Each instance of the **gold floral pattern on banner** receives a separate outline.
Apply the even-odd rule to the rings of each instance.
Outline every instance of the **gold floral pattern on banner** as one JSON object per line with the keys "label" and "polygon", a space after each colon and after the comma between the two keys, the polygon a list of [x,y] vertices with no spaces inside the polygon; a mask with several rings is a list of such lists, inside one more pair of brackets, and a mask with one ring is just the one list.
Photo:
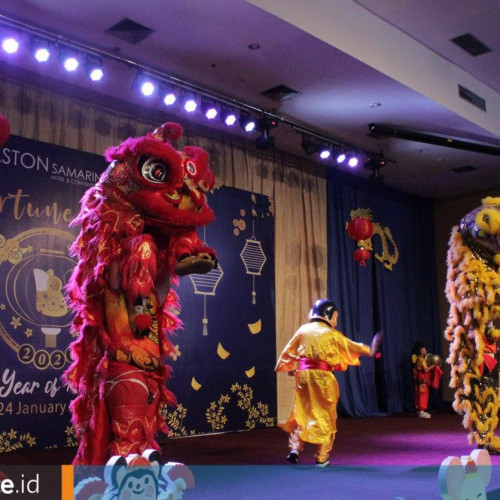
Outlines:
{"label": "gold floral pattern on banner", "polygon": [[253,389],[245,383],[242,387],[239,383],[235,383],[231,388],[231,391],[236,393],[239,398],[237,402],[239,408],[243,410],[247,411],[247,419],[245,423],[246,428],[250,430],[255,428],[257,423],[263,424],[266,427],[271,427],[275,425],[276,418],[272,417],[269,417],[269,410],[268,405],[258,402],[256,405],[252,404],[253,396]]}
{"label": "gold floral pattern on banner", "polygon": [[78,444],[78,440],[76,436],[76,431],[74,427],[72,426],[67,426],[65,430],[66,440],[65,446],[68,447],[76,447]]}
{"label": "gold floral pattern on banner", "polygon": [[192,435],[196,434],[194,430],[188,431],[184,425],[184,419],[186,418],[188,410],[182,404],[178,404],[173,411],[168,411],[168,408],[164,406],[161,412],[169,428],[171,438],[172,437],[178,437]]}
{"label": "gold floral pattern on banner", "polygon": [[[261,402],[254,403],[253,399],[254,395],[253,388],[247,384],[241,384],[237,382],[232,385],[230,389],[234,396],[227,394],[220,394],[217,400],[211,401],[205,413],[206,421],[211,427],[211,432],[219,432],[224,430],[228,421],[227,409],[230,404],[234,402],[240,410],[246,412],[246,417],[245,426],[247,430],[255,429],[257,424],[267,427],[274,427],[276,424],[276,417],[269,416],[269,406]],[[195,435],[204,433],[196,429],[187,429],[184,423],[189,410],[179,403],[173,410],[164,406],[161,412],[169,428],[169,437],[177,437]]]}
{"label": "gold floral pattern on banner", "polygon": [[217,401],[212,401],[209,406],[205,414],[208,422],[211,426],[212,433],[213,432],[219,431],[223,430],[228,420],[226,415],[224,413],[226,406],[230,401],[230,396],[227,394],[222,394]]}
{"label": "gold floral pattern on banner", "polygon": [[31,434],[27,433],[18,435],[18,431],[12,429],[8,432],[3,430],[0,434],[0,453],[13,451],[25,448],[25,445],[31,447],[36,444],[36,438],[31,436]]}

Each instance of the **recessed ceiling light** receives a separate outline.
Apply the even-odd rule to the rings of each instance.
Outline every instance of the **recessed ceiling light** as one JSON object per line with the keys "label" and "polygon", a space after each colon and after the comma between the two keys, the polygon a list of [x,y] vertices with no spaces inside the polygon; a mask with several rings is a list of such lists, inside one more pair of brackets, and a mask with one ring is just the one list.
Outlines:
{"label": "recessed ceiling light", "polygon": [[256,43],[251,43],[253,44],[250,44],[246,47],[250,50],[258,50],[262,47],[260,45]]}

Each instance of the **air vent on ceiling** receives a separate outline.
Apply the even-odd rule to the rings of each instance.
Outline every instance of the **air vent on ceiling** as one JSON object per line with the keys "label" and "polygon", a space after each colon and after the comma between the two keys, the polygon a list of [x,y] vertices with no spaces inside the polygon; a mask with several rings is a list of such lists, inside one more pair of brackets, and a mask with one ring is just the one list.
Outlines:
{"label": "air vent on ceiling", "polygon": [[460,97],[480,109],[486,112],[486,104],[484,99],[479,96],[471,91],[460,85],[458,87]]}
{"label": "air vent on ceiling", "polygon": [[276,101],[281,102],[292,98],[297,96],[301,94],[301,92],[292,89],[287,86],[282,84],[267,90],[260,94],[264,96]]}
{"label": "air vent on ceiling", "polygon": [[458,174],[462,174],[470,172],[477,170],[477,168],[469,165],[466,166],[458,167],[451,169],[454,172]]}
{"label": "air vent on ceiling", "polygon": [[142,25],[128,18],[123,18],[122,20],[104,31],[105,32],[120,39],[133,44],[137,44],[153,33],[153,30]]}
{"label": "air vent on ceiling", "polygon": [[490,52],[492,49],[487,46],[470,33],[465,34],[457,37],[450,40],[474,57]]}

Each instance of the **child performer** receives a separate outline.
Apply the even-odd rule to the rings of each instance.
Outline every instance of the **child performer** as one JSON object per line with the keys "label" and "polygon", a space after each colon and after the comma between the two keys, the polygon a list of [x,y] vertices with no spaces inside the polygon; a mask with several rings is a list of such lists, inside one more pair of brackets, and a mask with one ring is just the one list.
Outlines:
{"label": "child performer", "polygon": [[413,347],[411,359],[413,376],[415,388],[415,406],[420,418],[428,419],[432,417],[427,411],[429,396],[429,385],[437,389],[439,386],[439,380],[443,372],[436,362],[436,357],[434,357],[429,364],[427,358],[429,358],[426,346],[420,342],[416,341]]}
{"label": "child performer", "polygon": [[334,303],[325,299],[319,299],[313,305],[308,317],[309,321],[298,329],[279,357],[275,370],[289,372],[290,376],[295,374],[296,386],[294,408],[287,421],[278,425],[289,434],[289,444],[290,452],[286,459],[297,464],[299,455],[305,442],[317,444],[317,451],[315,455],[316,465],[322,467],[327,465],[337,429],[337,405],[339,398],[339,387],[332,371],[344,371],[351,365],[360,365],[360,356],[374,356],[380,343],[381,334],[375,336],[371,347],[350,340],[337,330],[338,310]]}

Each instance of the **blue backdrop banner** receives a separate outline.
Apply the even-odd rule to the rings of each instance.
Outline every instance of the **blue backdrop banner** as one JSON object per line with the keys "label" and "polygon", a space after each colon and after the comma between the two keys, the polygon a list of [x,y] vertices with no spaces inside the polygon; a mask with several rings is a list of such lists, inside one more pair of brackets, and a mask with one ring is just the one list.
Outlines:
{"label": "blue backdrop banner", "polygon": [[[70,363],[68,346],[72,339],[69,328],[73,316],[64,297],[64,288],[75,264],[68,254],[69,247],[75,238],[79,228],[68,229],[68,224],[79,211],[79,201],[86,189],[95,184],[107,165],[103,157],[12,135],[0,153],[0,453],[31,447],[45,448],[76,445],[68,407],[73,396],[62,386],[60,376]],[[217,218],[211,226],[200,230],[201,237],[219,253],[220,267],[206,275],[184,276],[177,287],[181,300],[184,329],[172,339],[177,348],[177,359],[173,360],[174,374],[169,386],[178,397],[178,407],[166,409],[165,416],[174,435],[186,435],[226,430],[235,430],[274,425],[276,420],[276,379],[273,370],[275,359],[274,276],[274,218],[268,197],[223,187],[208,196]]]}

